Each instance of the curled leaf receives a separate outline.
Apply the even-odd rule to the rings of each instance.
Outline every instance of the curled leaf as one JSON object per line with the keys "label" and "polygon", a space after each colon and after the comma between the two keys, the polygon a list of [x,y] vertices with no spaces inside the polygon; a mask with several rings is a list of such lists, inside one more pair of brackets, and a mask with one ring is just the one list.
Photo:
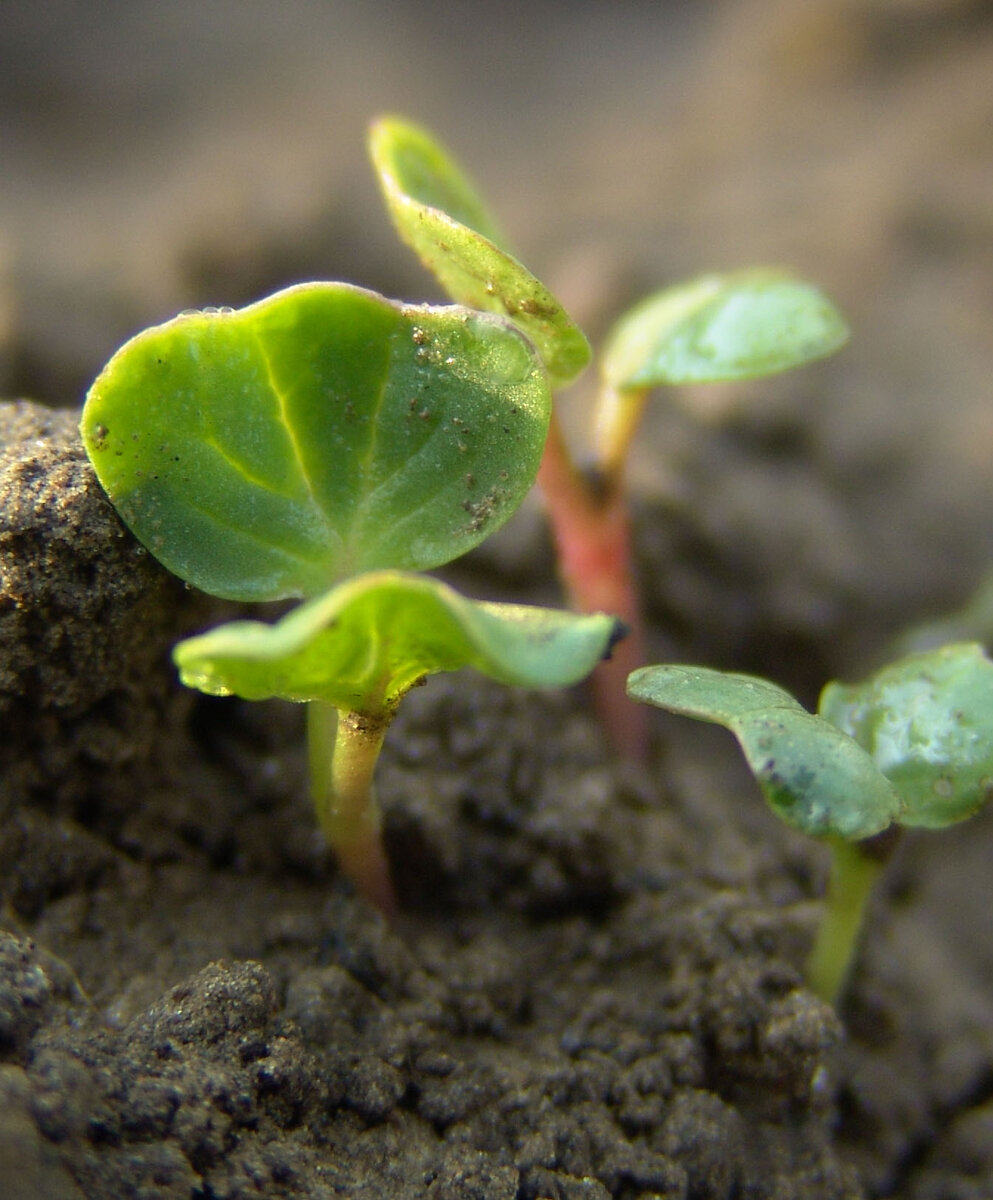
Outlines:
{"label": "curled leaf", "polygon": [[940,828],[969,817],[993,796],[993,665],[978,644],[960,643],[909,656],[883,668],[863,683],[849,686],[831,682],[822,693],[819,712],[858,742],[871,755],[877,767],[896,787],[907,805],[900,823],[910,826]]}
{"label": "curled leaf", "polygon": [[641,668],[629,677],[627,695],[673,712],[721,725],[733,732],[770,806],[787,823],[813,836],[835,836],[850,840],[863,839],[881,831],[900,817],[903,805],[895,788],[876,767],[867,753],[851,738],[826,719],[807,712],[787,691],[763,679],[699,667],[667,665]]}
{"label": "curled leaf", "polygon": [[322,700],[343,711],[374,714],[390,713],[404,693],[426,675],[469,666],[503,683],[534,688],[566,686],[582,679],[609,651],[618,635],[617,619],[603,615],[583,616],[555,610],[468,600],[436,579],[393,571],[379,571],[360,576],[299,607],[273,625],[250,621],[236,621],[180,643],[173,652],[183,683],[214,695],[234,694],[252,700],[274,697],[297,701]]}
{"label": "curled leaf", "polygon": [[765,377],[800,366],[833,353],[848,339],[848,330],[840,314],[819,289],[784,272],[770,269],[752,269],[735,273],[710,275],[658,292],[630,310],[614,327],[603,355],[602,369],[607,385],[618,390]]}
{"label": "curled leaf", "polygon": [[532,485],[539,465],[550,414],[550,395],[544,371],[530,342],[507,320],[457,307],[404,306],[345,283],[312,283],[289,288],[241,310],[192,312],[139,334],[118,351],[90,389],[80,429],[97,475],[124,520],[147,548],[175,574],[206,591],[234,599],[261,600],[317,594],[347,575],[382,567],[422,570],[447,562],[477,544],[507,520]]}
{"label": "curled leaf", "polygon": [[474,188],[452,157],[422,127],[391,116],[374,122],[370,134],[370,152],[390,214],[398,233],[458,303],[507,316],[534,342],[554,383],[563,384],[575,377],[588,363],[592,354],[587,340],[555,296],[502,247],[496,227]]}

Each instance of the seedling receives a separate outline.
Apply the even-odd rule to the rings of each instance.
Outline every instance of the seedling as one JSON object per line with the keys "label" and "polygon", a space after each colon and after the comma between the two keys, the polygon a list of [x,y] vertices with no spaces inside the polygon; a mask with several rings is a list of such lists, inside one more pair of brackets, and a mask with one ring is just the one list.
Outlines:
{"label": "seedling", "polygon": [[961,643],[910,656],[888,665],[857,686],[829,683],[821,694],[817,716],[806,711],[788,692],[771,682],[750,676],[688,666],[650,666],[634,672],[628,683],[629,696],[673,712],[725,726],[735,734],[770,807],[787,823],[829,844],[833,859],[824,915],[807,966],[808,983],[824,999],[836,1003],[847,977],[870,892],[903,827],[942,828],[973,815],[993,794],[993,665],[977,644]]}
{"label": "seedling", "polygon": [[508,320],[458,307],[404,306],[350,285],[327,283],[295,286],[244,309],[192,312],[139,334],[118,351],[90,389],[81,424],[84,444],[107,494],[136,536],[164,565],[192,585],[222,597],[254,602],[304,596],[306,601],[273,626],[238,621],[176,646],[174,656],[184,682],[209,693],[308,701],[312,790],[318,816],[345,872],[364,894],[389,912],[394,903],[371,780],[385,732],[403,694],[428,674],[470,666],[506,683],[555,687],[579,681],[609,649],[618,634],[616,619],[465,601],[439,582],[410,573],[445,563],[475,545],[507,519],[534,482],[545,438],[551,401],[545,371],[531,344]]}
{"label": "seedling", "polygon": [[[709,276],[655,294],[623,316],[607,340],[601,360],[592,468],[582,472],[570,453],[554,410],[539,476],[558,553],[560,573],[573,606],[581,611],[611,611],[623,617],[632,632],[611,661],[598,668],[595,681],[600,717],[619,750],[640,757],[644,747],[644,720],[623,700],[626,674],[642,661],[639,610],[634,584],[624,474],[628,451],[650,393],[658,386],[749,379],[775,374],[828,355],[843,344],[848,334],[840,315],[818,289],[783,272],[764,269]],[[536,345],[555,388],[569,383],[586,367],[592,355],[587,341],[558,300],[507,251],[505,241],[470,180],[454,160],[425,130],[397,118],[382,118],[371,129],[370,149],[390,214],[400,236],[412,247],[454,300],[476,308],[509,316]]]}
{"label": "seedling", "polygon": [[230,623],[180,643],[173,654],[183,682],[208,693],[255,700],[273,697],[308,702],[308,735],[312,796],[319,822],[345,873],[385,912],[396,907],[380,835],[380,816],[373,786],[374,769],[388,728],[404,694],[431,674],[469,666],[503,683],[533,688],[569,685],[584,677],[609,650],[618,623],[603,614],[584,618],[555,610],[470,601],[435,579],[409,573],[382,571],[363,574],[300,606],[274,625],[250,621]]}

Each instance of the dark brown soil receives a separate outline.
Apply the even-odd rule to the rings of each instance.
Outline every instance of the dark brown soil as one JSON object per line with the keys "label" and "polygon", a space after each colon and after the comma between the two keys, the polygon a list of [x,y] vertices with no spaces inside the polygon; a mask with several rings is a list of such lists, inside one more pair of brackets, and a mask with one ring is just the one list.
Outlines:
{"label": "dark brown soil", "polygon": [[[388,739],[378,781],[403,912],[392,927],[348,892],[308,812],[300,710],[199,698],[177,687],[168,656],[175,639],[231,612],[172,581],[124,532],[97,485],[74,432],[83,388],[124,335],[190,304],[237,303],[298,277],[341,276],[415,300],[430,294],[417,270],[369,228],[374,200],[360,151],[361,127],[374,112],[398,107],[429,120],[471,160],[522,246],[593,332],[644,288],[710,267],[787,260],[827,284],[853,318],[854,342],[842,358],[760,389],[687,393],[653,412],[634,463],[638,547],[654,658],[688,658],[772,675],[812,701],[825,677],[867,671],[902,627],[960,601],[993,558],[989,419],[993,22],[983,3],[742,0],[695,5],[537,6],[480,9],[453,54],[437,37],[454,17],[445,6],[229,3],[155,5],[9,5],[0,32],[6,183],[0,198],[0,386],[68,407],[0,406],[0,1194],[7,1200],[238,1200],[256,1197],[464,1200],[834,1200],[987,1200],[993,1193],[993,948],[986,891],[993,817],[907,842],[880,890],[852,986],[837,1014],[801,987],[801,967],[818,917],[826,860],[767,813],[726,734],[653,714],[653,761],[643,769],[617,763],[603,743],[582,693],[526,695],[466,674],[436,679],[407,697]],[[536,504],[452,576],[478,595],[553,602],[558,594]]]}
{"label": "dark brown soil", "polygon": [[[408,697],[390,737],[379,780],[403,914],[393,929],[338,882],[307,813],[297,711],[175,695],[164,649],[203,602],[173,585],[118,527],[80,451],[74,416],[23,404],[5,408],[0,543],[6,569],[4,661],[21,665],[6,694],[10,723],[0,835],[6,927],[0,959],[0,1037],[6,1094],[0,1149],[29,1196],[732,1197],[948,1195],[948,1178],[992,1177],[982,1130],[993,1070],[985,1002],[930,1004],[923,963],[957,989],[956,964],[930,962],[924,933],[915,929],[915,963],[876,943],[846,1010],[847,1027],[799,984],[821,879],[816,852],[773,824],[740,780],[707,778],[689,746],[643,772],[612,761],[578,696],[529,697],[468,677],[434,683]],[[109,710],[119,738],[132,753],[109,753],[102,733]],[[909,864],[900,890],[915,888]]]}

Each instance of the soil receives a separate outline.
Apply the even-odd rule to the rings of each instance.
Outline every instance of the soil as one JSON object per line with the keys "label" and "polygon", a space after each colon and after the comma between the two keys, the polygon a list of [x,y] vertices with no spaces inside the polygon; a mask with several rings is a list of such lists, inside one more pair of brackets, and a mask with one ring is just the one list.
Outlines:
{"label": "soil", "polygon": [[[272,87],[270,125],[239,70],[263,61],[283,80],[328,33],[315,9],[294,4],[296,35],[265,21],[266,5],[219,5],[234,26],[197,47],[184,69],[227,80],[238,103],[192,123],[193,106],[163,100],[171,75],[149,46],[135,51],[149,123],[138,166],[147,171],[195,128],[184,185],[154,200],[96,115],[116,98],[100,71],[108,48],[160,9],[141,3],[91,24],[67,5],[76,56],[32,60],[49,35],[38,16],[7,22],[0,44],[19,53],[1,98],[17,172],[0,263],[0,378],[15,401],[0,407],[0,1194],[13,1200],[300,1197],[454,1200],[832,1200],[836,1197],[977,1200],[993,1195],[993,953],[985,888],[993,821],[984,815],[945,836],[909,837],[880,890],[851,985],[837,1013],[802,987],[801,969],[819,913],[826,859],[767,813],[724,733],[654,715],[651,762],[619,763],[593,723],[584,692],[525,694],[465,674],[434,679],[404,700],[377,777],[402,912],[392,925],[349,892],[308,812],[300,709],[207,699],[179,689],[168,658],[173,641],[234,611],[176,583],[126,534],[97,485],[76,434],[81,387],[128,330],[189,304],[236,303],[321,261],[393,294],[426,294],[373,241],[330,252],[367,218],[368,196],[297,153],[324,120],[321,104]],[[496,203],[552,261],[555,283],[593,331],[644,281],[762,258],[793,258],[843,296],[857,332],[850,355],[770,388],[689,393],[652,415],[635,464],[636,539],[649,610],[651,654],[761,671],[813,698],[825,677],[867,671],[902,627],[961,600],[991,559],[988,386],[993,340],[974,314],[989,295],[988,175],[993,24],[982,4],[741,3],[616,7],[617,57],[601,45],[601,112],[565,136],[578,89],[554,72],[535,94],[548,104],[560,84],[565,108],[521,152],[529,165],[579,163],[592,181],[581,206],[563,175],[560,207],[541,228],[537,166],[516,203],[492,172]],[[478,595],[549,601],[558,594],[536,504],[450,576]],[[261,147],[277,148],[281,184],[240,210],[210,191],[216,146],[236,175]],[[57,99],[79,93],[94,107],[71,110],[115,174],[93,177],[72,220],[56,201],[80,160]],[[469,83],[439,71],[432,93],[394,42],[381,51],[424,106],[446,112]],[[662,121],[654,57],[637,51],[665,21],[674,87],[693,99]],[[159,41],[185,47],[194,5],[176,4],[157,17]],[[530,99],[514,92],[492,132],[505,157]],[[335,111],[368,115],[401,100],[355,86]],[[573,68],[603,19],[580,5],[568,51]],[[127,184],[133,202],[115,223],[93,199]],[[485,15],[473,39],[496,38],[508,63],[520,47]],[[669,173],[642,170],[649,133],[665,146]],[[355,61],[373,62],[364,17],[349,26]],[[45,228],[79,232],[63,262],[46,242]],[[478,116],[462,111],[452,132],[478,145]],[[547,40],[516,61],[521,72],[546,63]],[[335,221],[314,197],[334,179]],[[31,140],[60,148],[59,177]],[[136,251],[159,222],[154,261]],[[648,99],[626,107],[622,75]],[[651,217],[656,186],[674,217]]]}

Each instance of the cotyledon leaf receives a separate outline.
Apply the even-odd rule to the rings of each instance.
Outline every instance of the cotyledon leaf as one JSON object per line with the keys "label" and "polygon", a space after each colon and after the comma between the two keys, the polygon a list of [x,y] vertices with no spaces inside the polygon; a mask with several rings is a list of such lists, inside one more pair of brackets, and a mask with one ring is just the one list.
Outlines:
{"label": "cotyledon leaf", "polygon": [[821,695],[819,711],[862,746],[903,797],[907,807],[900,823],[910,826],[940,828],[969,817],[993,796],[993,664],[977,643],[958,643],[908,656],[886,666],[859,685],[828,684]]}
{"label": "cotyledon leaf", "polygon": [[847,326],[835,307],[817,287],[782,271],[764,267],[736,272],[709,275],[655,293],[629,311],[612,330],[600,364],[605,378],[612,387],[622,389],[758,378],[792,369],[835,352],[848,338]]}
{"label": "cotyledon leaf", "polygon": [[900,818],[904,806],[895,788],[877,768],[867,753],[850,737],[826,719],[808,712],[786,690],[759,678],[692,666],[663,665],[640,668],[629,677],[627,695],[673,712],[721,725],[734,733],[770,806],[784,821],[813,836],[836,836],[855,841],[876,834]]}
{"label": "cotyledon leaf", "polygon": [[117,352],[89,390],[81,425],[82,438],[101,482],[122,517],[143,544],[174,573],[203,590],[232,599],[261,600],[318,594],[342,578],[376,568],[427,569],[451,560],[483,540],[510,516],[534,482],[547,431],[551,403],[547,379],[534,347],[508,320],[458,307],[403,306],[369,291],[339,282],[292,286],[244,309],[187,313],[139,334]]}
{"label": "cotyledon leaf", "polygon": [[501,236],[475,189],[449,153],[423,128],[395,117],[383,117],[373,124],[370,134],[370,152],[392,220],[401,238],[413,249],[454,300],[475,308],[506,315],[522,329],[538,348],[554,384],[566,384],[583,370],[591,358],[590,344],[554,295],[502,246]]}
{"label": "cotyledon leaf", "polygon": [[274,697],[297,701],[322,700],[341,710],[378,715],[390,712],[405,692],[425,675],[471,667],[505,684],[530,687],[557,687],[579,682],[609,651],[621,632],[617,618],[601,615],[583,616],[556,610],[469,600],[436,579],[393,571],[381,571],[359,576],[304,604],[273,625],[248,620],[231,623],[177,644],[173,652],[183,683],[212,694],[233,694],[252,700]]}

